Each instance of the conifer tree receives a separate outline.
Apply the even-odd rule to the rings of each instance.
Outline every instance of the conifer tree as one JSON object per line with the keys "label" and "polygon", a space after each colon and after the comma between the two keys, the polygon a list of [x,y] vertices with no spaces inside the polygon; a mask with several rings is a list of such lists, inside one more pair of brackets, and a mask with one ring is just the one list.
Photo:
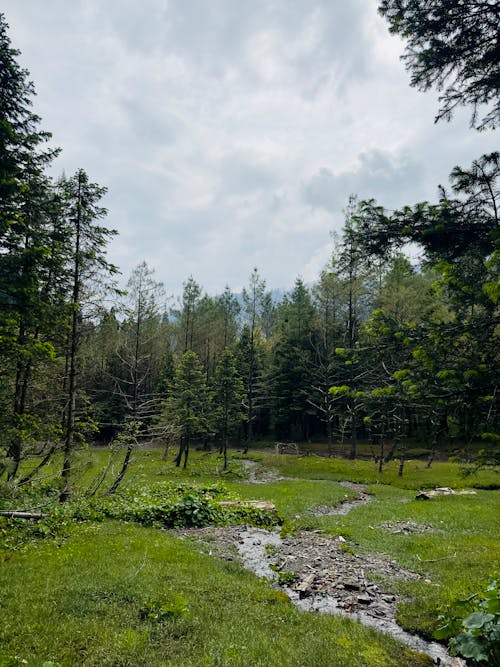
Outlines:
{"label": "conifer tree", "polygon": [[16,60],[20,53],[11,46],[4,15],[0,13],[0,412],[0,460],[6,453],[7,463],[0,462],[0,471],[7,469],[9,477],[15,476],[21,459],[23,440],[39,429],[42,424],[29,414],[28,403],[33,374],[37,365],[53,356],[54,348],[44,327],[54,314],[50,309],[54,302],[53,297],[55,258],[59,250],[54,233],[53,216],[53,193],[50,181],[44,174],[44,169],[59,151],[43,148],[51,134],[40,130],[41,119],[31,109],[35,92],[27,71],[21,68]]}
{"label": "conifer tree", "polygon": [[244,388],[242,379],[237,370],[235,357],[230,350],[226,348],[216,368],[212,389],[213,393],[212,399],[214,412],[213,419],[214,426],[222,441],[222,451],[224,458],[224,470],[227,470],[227,456],[228,442],[230,435],[236,431],[245,417],[242,403],[244,396]]}
{"label": "conifer tree", "polygon": [[67,374],[65,378],[64,391],[66,399],[64,413],[64,448],[63,465],[61,474],[63,483],[60,499],[64,501],[69,498],[72,455],[77,419],[77,399],[79,364],[79,356],[82,340],[85,309],[88,304],[89,290],[95,290],[97,285],[106,285],[110,275],[116,274],[117,269],[106,260],[106,243],[116,232],[95,223],[108,213],[99,203],[107,190],[90,181],[85,171],[81,168],[71,178],[62,180],[60,184],[63,200],[65,222],[71,236],[72,246],[69,264],[69,291],[68,336],[66,355]]}
{"label": "conifer tree", "polygon": [[178,363],[165,405],[161,421],[176,426],[180,437],[179,450],[176,460],[176,466],[180,466],[183,456],[184,460],[183,467],[187,468],[190,444],[193,438],[202,436],[210,430],[209,421],[209,397],[204,373],[198,356],[193,351],[188,351],[183,354]]}

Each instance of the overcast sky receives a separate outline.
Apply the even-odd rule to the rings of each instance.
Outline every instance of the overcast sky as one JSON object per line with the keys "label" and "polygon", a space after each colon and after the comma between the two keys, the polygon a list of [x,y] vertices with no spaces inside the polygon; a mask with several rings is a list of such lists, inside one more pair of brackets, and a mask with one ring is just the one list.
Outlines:
{"label": "overcast sky", "polygon": [[333,249],[330,232],[340,229],[350,193],[393,207],[435,197],[438,183],[446,184],[453,165],[467,165],[480,154],[497,149],[498,136],[469,129],[467,111],[456,116],[451,123],[433,124],[438,95],[411,90],[400,56],[404,43],[390,35],[372,0],[141,0],[2,0],[13,46],[22,51],[20,62],[29,70],[38,94],[33,107],[63,150],[55,165],[55,175],[84,168],[92,180],[107,187],[108,226],[120,231],[109,250],[109,258],[121,268],[125,281],[139,261],[147,261],[169,292],[178,294],[190,273],[211,295],[222,291],[226,284],[236,291],[245,285],[254,265],[271,288],[289,288],[298,275],[313,282]]}

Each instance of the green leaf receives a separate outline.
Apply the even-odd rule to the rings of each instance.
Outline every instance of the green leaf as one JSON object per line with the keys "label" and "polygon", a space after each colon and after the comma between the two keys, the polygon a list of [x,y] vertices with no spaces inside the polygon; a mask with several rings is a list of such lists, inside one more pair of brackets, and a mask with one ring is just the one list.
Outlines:
{"label": "green leaf", "polygon": [[482,628],[486,624],[494,620],[494,615],[492,614],[481,612],[474,612],[463,620],[463,627],[469,630],[473,630]]}
{"label": "green leaf", "polygon": [[482,661],[487,662],[489,657],[480,638],[475,637],[469,634],[461,634],[450,642],[450,645],[456,653],[461,655],[466,658],[471,658],[478,662]]}

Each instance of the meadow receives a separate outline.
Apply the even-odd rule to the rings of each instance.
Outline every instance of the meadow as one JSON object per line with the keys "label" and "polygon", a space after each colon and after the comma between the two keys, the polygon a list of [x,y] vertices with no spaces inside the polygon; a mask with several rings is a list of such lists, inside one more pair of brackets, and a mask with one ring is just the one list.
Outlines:
{"label": "meadow", "polygon": [[[39,484],[19,491],[18,498],[3,498],[2,507],[42,508],[50,516],[36,523],[0,517],[0,665],[59,666],[73,665],[100,666],[150,665],[230,667],[263,666],[366,667],[430,665],[428,657],[417,655],[389,637],[349,619],[298,611],[283,593],[244,569],[236,557],[228,561],[203,552],[192,540],[182,540],[158,521],[137,523],[134,513],[112,517],[87,497],[99,478],[101,494],[118,468],[119,462],[109,464],[109,453],[101,448],[78,451],[73,484],[73,507],[80,507],[78,518],[58,508],[51,511],[52,475],[57,469],[57,460]],[[275,504],[284,532],[317,531],[334,536],[342,535],[351,553],[381,553],[422,578],[384,582],[402,600],[398,609],[398,623],[407,630],[431,638],[442,622],[437,618],[455,602],[482,590],[499,569],[500,475],[494,468],[465,476],[459,464],[438,462],[429,469],[421,461],[408,462],[403,478],[397,476],[397,464],[389,463],[381,475],[373,462],[271,454],[263,452],[233,453],[227,473],[217,453],[193,452],[187,471],[175,467],[171,455],[164,458],[161,449],[137,450],[116,502],[139,503],[154,489],[165,487],[192,488],[218,485],[231,498],[268,500]],[[315,507],[334,506],[357,495],[339,484],[343,481],[363,483],[372,500],[342,516],[315,514]],[[415,499],[418,489],[440,486],[475,490],[475,494],[442,496],[425,501]],[[429,528],[425,532],[399,533],[386,530],[382,526],[406,521]],[[267,481],[257,484],[248,479],[260,476]]]}

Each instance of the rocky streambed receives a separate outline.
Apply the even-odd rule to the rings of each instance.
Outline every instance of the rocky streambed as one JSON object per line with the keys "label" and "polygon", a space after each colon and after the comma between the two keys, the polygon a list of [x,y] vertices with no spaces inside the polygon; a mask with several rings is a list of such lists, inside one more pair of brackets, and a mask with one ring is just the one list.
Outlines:
{"label": "rocky streambed", "polygon": [[441,667],[465,667],[466,663],[459,658],[452,657],[441,644],[431,642],[403,630],[395,620],[398,598],[384,587],[383,581],[398,578],[420,578],[418,574],[399,568],[395,562],[376,554],[356,555],[348,552],[342,539],[311,532],[302,532],[296,535],[282,537],[278,529],[272,531],[244,526],[231,527],[212,527],[177,531],[179,536],[199,539],[209,554],[231,560],[240,558],[244,566],[260,577],[264,577],[273,585],[280,585],[296,606],[305,611],[333,614],[343,614],[371,627],[387,633],[416,651],[427,654]]}
{"label": "rocky streambed", "polygon": [[[396,622],[396,610],[399,600],[384,582],[399,579],[420,578],[419,574],[400,568],[393,560],[378,554],[355,554],[351,552],[344,538],[324,535],[319,531],[303,531],[294,535],[281,536],[279,528],[271,531],[245,526],[211,527],[176,531],[180,538],[190,537],[200,541],[208,554],[231,560],[239,558],[245,567],[260,577],[265,577],[272,585],[281,587],[296,606],[305,611],[333,614],[343,614],[391,635],[414,650],[429,655],[440,667],[466,667],[465,661],[450,655],[442,645],[404,631]],[[334,508],[319,508],[315,511],[320,514],[344,514],[357,506],[371,501],[363,485],[343,484],[358,493],[358,499],[349,500]],[[400,522],[379,527],[392,532],[423,532],[431,528],[408,522]]]}

